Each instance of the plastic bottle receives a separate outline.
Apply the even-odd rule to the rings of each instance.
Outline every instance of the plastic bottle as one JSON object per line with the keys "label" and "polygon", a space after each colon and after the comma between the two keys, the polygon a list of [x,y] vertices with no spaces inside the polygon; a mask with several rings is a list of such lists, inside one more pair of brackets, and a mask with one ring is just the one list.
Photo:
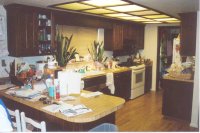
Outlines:
{"label": "plastic bottle", "polygon": [[53,100],[55,94],[54,81],[53,75],[50,75],[49,79],[50,77],[50,84],[48,90],[49,94],[49,98],[50,96]]}
{"label": "plastic bottle", "polygon": [[60,91],[59,80],[58,79],[54,79],[55,93],[55,98],[56,100],[60,100]]}

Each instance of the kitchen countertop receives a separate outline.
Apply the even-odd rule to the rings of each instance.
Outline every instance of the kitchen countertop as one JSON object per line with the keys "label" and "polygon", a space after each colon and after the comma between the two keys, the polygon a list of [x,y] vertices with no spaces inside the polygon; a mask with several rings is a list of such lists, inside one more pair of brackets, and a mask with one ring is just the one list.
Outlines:
{"label": "kitchen countertop", "polygon": [[[88,113],[72,117],[67,117],[59,112],[55,113],[52,113],[42,109],[43,107],[48,106],[39,101],[35,102],[30,102],[32,101],[25,100],[22,98],[14,97],[5,93],[5,90],[2,91],[0,91],[0,96],[7,99],[17,103],[19,103],[25,106],[27,106],[39,111],[44,112],[47,114],[55,117],[69,122],[80,123],[85,123],[94,121],[99,119],[103,117],[116,111],[122,107],[125,102],[126,101],[122,98],[117,97],[103,94],[93,98],[86,98],[79,96],[81,95],[76,95],[76,100],[72,101],[65,101],[66,103],[75,105],[79,104],[83,104],[87,107],[93,110],[93,111]],[[88,93],[88,91],[82,90],[82,92],[87,93]]]}
{"label": "kitchen countertop", "polygon": [[94,77],[106,75],[108,73],[118,73],[133,70],[131,68],[127,67],[117,67],[119,68],[111,69],[105,69],[100,71],[99,74],[97,71],[97,74],[88,75],[90,74],[87,75],[86,73],[86,77],[85,75],[82,79],[93,78]]}
{"label": "kitchen countertop", "polygon": [[166,73],[163,77],[163,79],[173,80],[187,82],[192,82],[194,81],[190,79],[190,80],[185,79],[181,79],[172,77],[167,74]]}

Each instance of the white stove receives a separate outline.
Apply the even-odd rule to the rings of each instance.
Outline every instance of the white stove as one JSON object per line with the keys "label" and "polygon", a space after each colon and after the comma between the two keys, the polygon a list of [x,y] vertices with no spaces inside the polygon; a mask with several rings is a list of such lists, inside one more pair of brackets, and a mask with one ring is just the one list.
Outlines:
{"label": "white stove", "polygon": [[130,99],[133,99],[144,94],[144,90],[145,78],[145,65],[143,64],[141,65],[133,66],[129,67],[132,69],[131,84],[131,95]]}

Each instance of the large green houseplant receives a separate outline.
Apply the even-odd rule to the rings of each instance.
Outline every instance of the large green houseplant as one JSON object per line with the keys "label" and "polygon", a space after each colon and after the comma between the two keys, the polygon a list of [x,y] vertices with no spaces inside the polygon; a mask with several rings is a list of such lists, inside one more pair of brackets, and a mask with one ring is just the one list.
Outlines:
{"label": "large green houseplant", "polygon": [[95,62],[104,63],[107,59],[107,57],[104,57],[104,51],[103,42],[100,43],[96,41],[94,41],[91,45],[91,49],[88,48],[88,51],[91,56],[93,61]]}
{"label": "large green houseplant", "polygon": [[71,42],[73,35],[72,35],[68,38],[69,37],[65,36],[58,31],[57,36],[56,34],[56,38],[57,48],[55,53],[56,59],[57,61],[59,66],[63,67],[67,65],[67,64],[71,59],[75,58],[75,54],[77,53],[76,50],[76,48],[72,47],[70,47]]}

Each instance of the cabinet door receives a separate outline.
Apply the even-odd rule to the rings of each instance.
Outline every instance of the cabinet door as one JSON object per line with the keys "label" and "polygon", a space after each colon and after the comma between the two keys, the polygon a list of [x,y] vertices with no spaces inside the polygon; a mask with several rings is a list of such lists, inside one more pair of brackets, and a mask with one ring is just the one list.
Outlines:
{"label": "cabinet door", "polygon": [[120,24],[114,24],[113,29],[113,50],[119,50],[123,49],[123,26]]}
{"label": "cabinet door", "polygon": [[131,71],[127,71],[125,72],[115,73],[114,76],[115,92],[115,96],[118,96],[124,98],[126,100],[128,100],[130,98],[131,92]]}
{"label": "cabinet door", "polygon": [[180,14],[181,18],[181,55],[188,56],[195,56],[196,42],[196,33],[197,13],[195,12],[191,12],[193,13],[186,13]]}
{"label": "cabinet door", "polygon": [[136,44],[138,49],[144,49],[144,26],[138,26],[137,29],[136,40]]}
{"label": "cabinet door", "polygon": [[150,66],[146,66],[145,71],[145,93],[149,92],[151,88],[152,84],[152,65],[148,65]]}
{"label": "cabinet door", "polygon": [[9,55],[14,56],[27,56],[34,55],[36,54],[35,39],[35,14],[33,9],[31,8],[24,8],[16,6],[10,6],[12,7],[7,7],[7,15],[8,21],[7,19],[8,29],[8,43]]}
{"label": "cabinet door", "polygon": [[21,46],[22,47],[20,53],[21,51],[20,55],[24,56],[28,56],[37,55],[36,40],[36,31],[35,33],[36,26],[36,14],[34,10],[32,9],[27,9],[22,13],[21,13],[23,17],[25,20],[24,22],[20,21],[22,22],[20,23],[24,23],[24,26],[22,26],[24,31],[25,32],[20,35],[23,35],[22,38],[24,37],[24,39]]}
{"label": "cabinet door", "polygon": [[180,81],[170,80],[163,79],[163,84],[162,82],[164,89],[163,96],[163,100],[162,113],[165,115],[189,121],[191,120],[192,103],[193,91],[193,83],[189,82]]}

